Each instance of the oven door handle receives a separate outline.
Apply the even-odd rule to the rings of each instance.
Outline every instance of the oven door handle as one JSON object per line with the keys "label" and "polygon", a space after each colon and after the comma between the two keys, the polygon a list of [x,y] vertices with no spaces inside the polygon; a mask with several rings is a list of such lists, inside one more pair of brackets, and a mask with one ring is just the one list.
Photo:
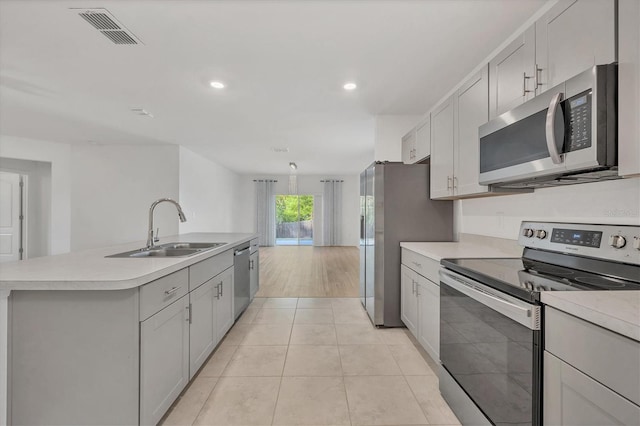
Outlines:
{"label": "oven door handle", "polygon": [[540,307],[519,301],[507,295],[499,294],[499,291],[486,286],[450,271],[441,269],[440,274],[441,283],[446,285],[458,291],[484,305],[533,330],[540,330]]}

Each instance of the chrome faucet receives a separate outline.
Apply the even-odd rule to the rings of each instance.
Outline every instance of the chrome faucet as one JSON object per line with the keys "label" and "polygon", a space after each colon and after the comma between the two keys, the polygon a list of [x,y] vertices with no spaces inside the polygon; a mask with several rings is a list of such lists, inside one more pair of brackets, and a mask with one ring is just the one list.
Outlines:
{"label": "chrome faucet", "polygon": [[162,198],[153,202],[149,210],[149,223],[147,244],[147,248],[153,248],[157,240],[158,242],[158,231],[154,238],[153,225],[153,217],[155,207],[159,204],[163,202],[169,202],[175,205],[178,211],[178,215],[181,222],[186,222],[187,220],[185,215],[179,203],[172,199],[168,198]]}

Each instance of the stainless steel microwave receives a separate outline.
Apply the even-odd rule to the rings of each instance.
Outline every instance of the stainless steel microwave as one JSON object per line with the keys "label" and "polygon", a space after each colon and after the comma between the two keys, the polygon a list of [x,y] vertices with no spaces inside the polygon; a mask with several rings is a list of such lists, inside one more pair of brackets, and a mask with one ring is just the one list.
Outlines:
{"label": "stainless steel microwave", "polygon": [[596,66],[552,88],[510,111],[479,127],[480,150],[480,167],[479,184],[505,188],[530,188],[580,183],[617,178],[617,66],[613,64]]}

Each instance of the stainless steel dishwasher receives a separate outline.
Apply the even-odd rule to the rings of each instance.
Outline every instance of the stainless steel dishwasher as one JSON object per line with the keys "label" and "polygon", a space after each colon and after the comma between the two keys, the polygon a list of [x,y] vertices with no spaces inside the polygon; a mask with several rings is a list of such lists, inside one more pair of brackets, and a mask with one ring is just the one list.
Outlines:
{"label": "stainless steel dishwasher", "polygon": [[250,301],[250,247],[249,242],[234,249],[234,309],[236,320],[247,307]]}

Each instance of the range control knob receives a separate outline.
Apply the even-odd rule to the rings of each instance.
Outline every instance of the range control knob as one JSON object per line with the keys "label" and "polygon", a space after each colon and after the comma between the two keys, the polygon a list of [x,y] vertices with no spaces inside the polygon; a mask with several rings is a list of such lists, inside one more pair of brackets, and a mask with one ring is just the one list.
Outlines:
{"label": "range control knob", "polygon": [[523,236],[529,238],[533,237],[535,231],[529,228],[524,228],[522,234]]}
{"label": "range control knob", "polygon": [[547,233],[546,231],[541,229],[536,231],[536,237],[539,239],[545,239],[547,235]]}
{"label": "range control knob", "polygon": [[626,240],[623,236],[619,235],[611,235],[609,238],[609,245],[613,247],[618,249],[623,248],[626,244]]}
{"label": "range control knob", "polygon": [[635,235],[633,243],[633,247],[638,250],[640,250],[640,237]]}

